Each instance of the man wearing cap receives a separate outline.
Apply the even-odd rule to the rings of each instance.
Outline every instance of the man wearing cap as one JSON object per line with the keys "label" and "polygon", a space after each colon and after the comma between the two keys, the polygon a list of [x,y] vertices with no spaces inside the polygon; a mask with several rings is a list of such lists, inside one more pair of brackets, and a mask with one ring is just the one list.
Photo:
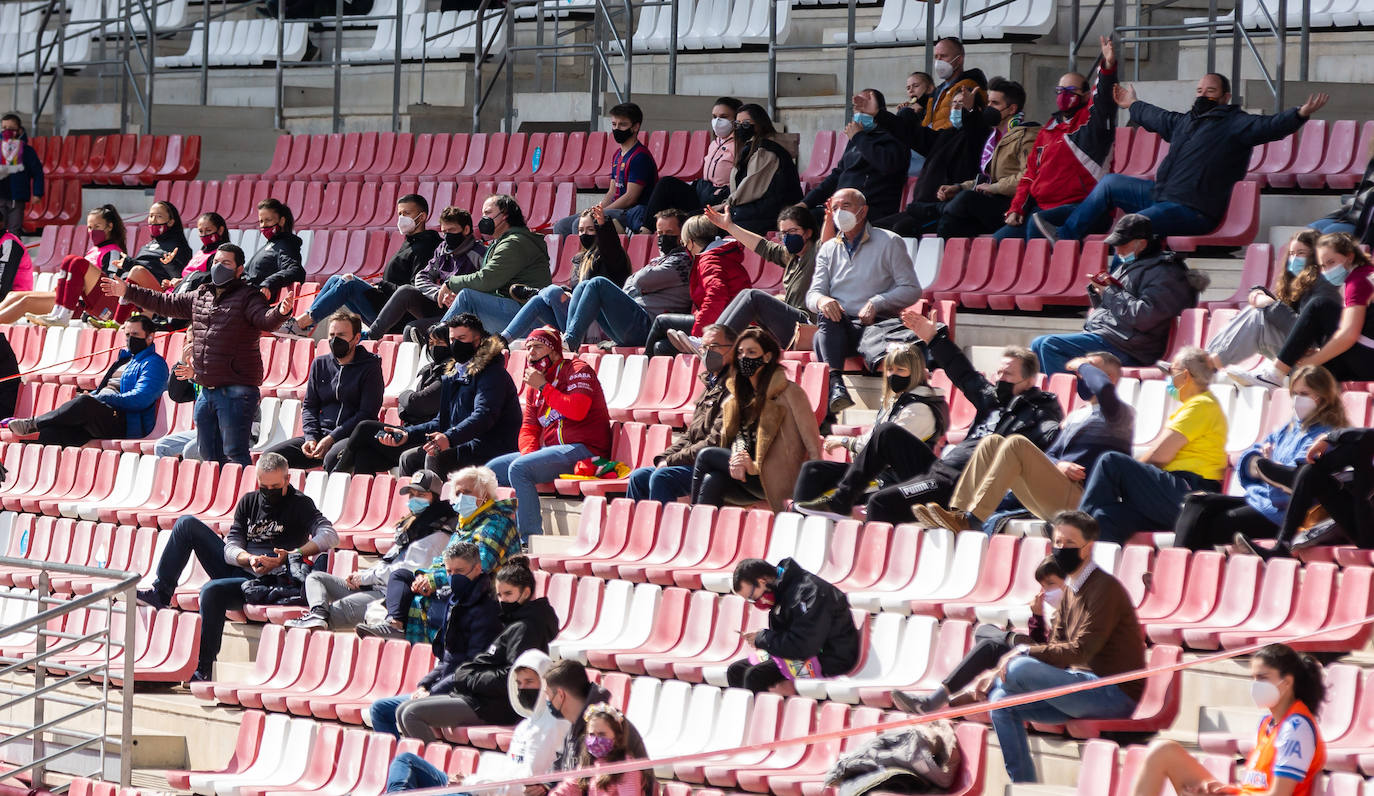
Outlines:
{"label": "man wearing cap", "polygon": [[[413,572],[428,566],[441,554],[457,523],[457,515],[450,503],[441,499],[443,480],[433,471],[421,469],[404,481],[398,492],[408,497],[407,510],[396,523],[393,543],[378,563],[366,570],[341,577],[318,570],[307,576],[303,590],[309,609],[303,616],[286,622],[287,627],[320,628],[350,628],[362,623],[368,605],[381,598],[393,599],[387,586],[392,573],[401,570]],[[408,589],[404,595],[394,595],[397,601],[410,596]],[[397,637],[403,637],[403,628],[398,628]]]}
{"label": "man wearing cap", "polygon": [[524,409],[517,452],[497,457],[488,463],[501,485],[514,488],[517,501],[517,525],[523,542],[531,535],[542,534],[542,521],[537,484],[551,482],[561,474],[572,472],[579,461],[596,457],[609,457],[611,449],[610,415],[595,370],[581,359],[564,357],[561,336],[555,328],[545,326],[529,334],[524,342],[529,362],[524,377]]}
{"label": "man wearing cap", "polygon": [[1039,336],[1030,344],[1046,375],[1064,372],[1069,361],[1100,350],[1113,354],[1126,366],[1138,366],[1156,363],[1165,353],[1173,322],[1184,309],[1195,306],[1199,295],[1210,282],[1206,274],[1189,269],[1181,256],[1165,249],[1154,233],[1151,220],[1142,214],[1127,214],[1117,221],[1105,242],[1116,251],[1106,270],[1091,277],[1087,290],[1091,308],[1082,333]]}

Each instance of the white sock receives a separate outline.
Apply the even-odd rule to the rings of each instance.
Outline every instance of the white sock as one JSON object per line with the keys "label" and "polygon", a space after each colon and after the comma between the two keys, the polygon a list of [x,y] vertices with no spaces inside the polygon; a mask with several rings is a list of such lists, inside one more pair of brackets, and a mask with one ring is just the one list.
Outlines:
{"label": "white sock", "polygon": [[56,305],[50,313],[48,317],[53,320],[67,321],[71,319],[73,315],[73,311],[70,309],[60,305]]}

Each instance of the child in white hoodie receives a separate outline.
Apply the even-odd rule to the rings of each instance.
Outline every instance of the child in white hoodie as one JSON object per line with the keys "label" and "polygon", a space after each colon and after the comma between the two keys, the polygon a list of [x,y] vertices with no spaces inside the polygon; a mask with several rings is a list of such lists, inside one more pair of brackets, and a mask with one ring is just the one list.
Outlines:
{"label": "child in white hoodie", "polygon": [[[529,649],[518,656],[508,677],[508,687],[512,706],[523,718],[515,727],[507,753],[503,755],[492,753],[482,755],[476,772],[469,777],[452,780],[474,784],[520,778],[552,771],[557,751],[561,749],[571,723],[553,716],[542,696],[544,675],[551,663],[549,657],[539,650]],[[450,784],[449,776],[414,753],[402,753],[390,764],[386,791],[391,792],[440,787]],[[483,792],[494,796],[520,796],[524,788],[511,786],[501,790]]]}

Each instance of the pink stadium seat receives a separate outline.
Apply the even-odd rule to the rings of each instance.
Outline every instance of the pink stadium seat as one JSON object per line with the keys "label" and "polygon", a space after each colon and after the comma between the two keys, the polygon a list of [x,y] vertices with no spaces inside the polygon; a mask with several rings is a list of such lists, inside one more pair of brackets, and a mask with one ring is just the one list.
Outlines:
{"label": "pink stadium seat", "polygon": [[307,167],[313,165],[316,169],[324,156],[324,149],[328,136],[322,135],[293,135],[288,164],[281,172],[270,172],[262,176],[266,177],[293,178],[302,174],[308,175],[313,172],[306,171]]}
{"label": "pink stadium seat", "polygon": [[1316,172],[1320,167],[1325,157],[1328,134],[1328,121],[1320,119],[1310,119],[1303,126],[1298,135],[1298,142],[1291,162],[1284,167],[1271,170],[1264,173],[1264,178],[1267,184],[1276,188],[1292,188],[1297,186],[1300,175]]}
{"label": "pink stadium seat", "polygon": [[[1259,559],[1248,556],[1228,558],[1219,592],[1205,593],[1211,591],[1200,587],[1197,601],[1185,599],[1178,612],[1167,621],[1146,623],[1145,627],[1148,638],[1156,644],[1182,644],[1184,630],[1226,619],[1244,611],[1238,622],[1246,617],[1253,606],[1260,579]],[[1194,560],[1205,554],[1195,551]],[[1193,586],[1190,572],[1189,586]]]}
{"label": "pink stadium seat", "polygon": [[1080,253],[1077,243],[1072,241],[1058,241],[1054,246],[1049,263],[1049,271],[1041,288],[1031,295],[1016,297],[1016,308],[1027,311],[1041,311],[1046,305],[1087,306],[1086,287],[1088,278],[1106,267],[1107,253],[1105,245],[1100,242],[1084,242]]}
{"label": "pink stadium seat", "polygon": [[[1181,673],[1176,671],[1151,676],[1145,680],[1145,690],[1131,719],[1090,720],[1078,719],[1067,722],[1067,730],[1072,737],[1083,739],[1096,737],[1102,733],[1125,732],[1155,732],[1168,728],[1178,713],[1181,701]],[[1150,668],[1175,664],[1181,660],[1182,652],[1178,647],[1167,645],[1156,645],[1149,649],[1146,666]]]}
{"label": "pink stadium seat", "polygon": [[978,573],[978,578],[972,590],[955,601],[945,602],[915,601],[910,604],[912,613],[929,615],[939,618],[973,620],[976,606],[1001,601],[1015,582],[1026,578],[1026,552],[1033,553],[1030,574],[1032,583],[1034,569],[1044,557],[1044,545],[1022,544],[1023,554],[1018,555],[1018,538],[1002,535],[994,535],[990,540]]}
{"label": "pink stadium seat", "polygon": [[828,130],[819,130],[812,146],[806,171],[800,175],[803,190],[808,190],[825,179],[832,168],[833,153],[837,149],[843,150],[843,144],[837,145],[835,132]]}
{"label": "pink stadium seat", "polygon": [[989,286],[987,295],[983,297],[987,308],[1000,311],[1007,311],[1015,309],[1017,297],[1035,294],[1045,282],[1048,274],[1051,246],[1046,239],[1036,238],[1026,243],[1016,275],[1015,281],[1011,283],[1000,292],[994,292],[994,286]]}
{"label": "pink stadium seat", "polygon": [[1320,163],[1309,172],[1296,174],[1297,186],[1306,189],[1317,189],[1326,186],[1328,176],[1344,172],[1363,157],[1356,152],[1357,140],[1360,136],[1360,124],[1352,120],[1336,120],[1331,123],[1323,157]]}
{"label": "pink stadium seat", "polygon": [[[982,285],[958,292],[957,300],[963,306],[979,309],[986,309],[989,305],[989,294],[1000,294],[1010,290],[1018,281],[1024,266],[1023,257],[1024,240],[1019,238],[1009,238],[997,246],[991,265],[991,271],[987,279]],[[971,251],[970,260],[974,257]],[[936,301],[942,297],[936,296]]]}
{"label": "pink stadium seat", "polygon": [[598,178],[606,178],[609,173],[610,159],[614,152],[614,146],[608,133],[602,132],[587,133],[580,162],[575,162],[570,175],[579,190],[590,190],[598,185]]}
{"label": "pink stadium seat", "polygon": [[534,180],[538,182],[547,182],[552,179],[552,175],[558,172],[564,160],[569,134],[562,132],[550,132],[545,135],[542,147],[532,140],[529,145],[529,151],[520,174],[522,178]]}
{"label": "pink stadium seat", "polygon": [[262,711],[249,711],[244,713],[239,724],[239,731],[232,755],[224,767],[216,771],[182,771],[170,770],[165,773],[167,781],[172,788],[183,791],[190,791],[190,778],[192,774],[238,774],[248,769],[257,758],[266,716]]}
{"label": "pink stadium seat", "polygon": [[1276,559],[1267,563],[1257,592],[1248,603],[1243,599],[1228,600],[1222,604],[1229,611],[1217,610],[1199,627],[1185,628],[1182,633],[1184,645],[1196,649],[1220,649],[1222,633],[1268,633],[1283,625],[1293,611],[1294,599],[1298,592],[1298,562],[1293,559]]}
{"label": "pink stadium seat", "polygon": [[1275,253],[1272,246],[1266,243],[1252,243],[1247,246],[1245,258],[1237,289],[1226,300],[1205,302],[1203,306],[1214,311],[1221,308],[1236,308],[1245,306],[1251,289],[1256,285],[1270,285],[1272,281],[1271,276],[1275,267]]}
{"label": "pink stadium seat", "polygon": [[1193,251],[1202,246],[1245,246],[1254,241],[1259,229],[1260,197],[1260,184],[1250,180],[1242,180],[1234,186],[1226,215],[1216,230],[1206,235],[1194,236],[1168,236],[1168,246],[1177,251]]}
{"label": "pink stadium seat", "polygon": [[1335,173],[1329,173],[1326,177],[1326,183],[1328,187],[1339,190],[1349,190],[1354,188],[1360,181],[1368,161],[1370,152],[1374,150],[1374,122],[1365,122],[1362,127],[1358,142],[1354,145],[1350,164],[1345,168]]}
{"label": "pink stadium seat", "polygon": [[1153,174],[1160,143],[1158,135],[1142,128],[1136,130],[1131,139],[1129,154],[1114,161],[1113,169],[1119,173],[1137,177],[1149,177]]}

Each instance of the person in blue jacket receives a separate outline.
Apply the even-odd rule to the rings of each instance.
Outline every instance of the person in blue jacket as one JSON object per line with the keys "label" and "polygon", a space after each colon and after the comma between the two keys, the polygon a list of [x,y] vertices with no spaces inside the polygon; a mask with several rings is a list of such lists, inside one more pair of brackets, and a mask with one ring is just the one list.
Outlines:
{"label": "person in blue jacket", "polygon": [[1207,234],[1216,228],[1226,215],[1234,185],[1245,178],[1253,147],[1282,139],[1296,132],[1310,117],[1328,102],[1328,94],[1312,94],[1303,105],[1272,115],[1249,114],[1231,103],[1230,81],[1223,75],[1209,72],[1198,81],[1195,102],[1188,112],[1172,112],[1139,100],[1131,84],[1119,84],[1113,89],[1117,106],[1128,110],[1131,123],[1158,135],[1170,148],[1152,180],[1118,174],[1105,175],[1062,225],[1057,227],[1040,214],[1032,219],[1042,234],[1050,240],[1078,240],[1105,227],[1113,210],[1146,215],[1158,236]]}
{"label": "person in blue jacket", "polygon": [[1308,365],[1294,371],[1290,387],[1293,409],[1292,419],[1243,452],[1235,474],[1245,491],[1243,496],[1197,492],[1187,495],[1175,527],[1174,546],[1202,550],[1230,543],[1235,534],[1249,539],[1268,539],[1276,536],[1291,498],[1291,494],[1263,477],[1257,467],[1261,459],[1287,467],[1303,464],[1313,443],[1330,432],[1350,425],[1342,399],[1340,385],[1328,370],[1320,366]]}
{"label": "person in blue jacket", "polygon": [[[48,412],[33,418],[10,418],[4,424],[21,439],[37,435],[37,443],[79,447],[94,439],[134,439],[146,437],[154,429],[159,403],[165,391],[169,373],[168,365],[151,343],[156,328],[150,318],[141,314],[131,316],[122,326],[128,346],[119,352],[115,362],[107,371],[94,392],[80,392],[70,400]],[[109,385],[116,371],[121,371],[117,387]]]}
{"label": "person in blue jacket", "polygon": [[5,229],[17,235],[22,234],[26,204],[32,199],[42,198],[44,191],[43,166],[34,148],[30,145],[20,117],[13,112],[0,116],[0,161],[11,168],[20,167],[4,177],[4,189],[0,193],[0,209],[3,213]]}
{"label": "person in blue jacket", "polygon": [[448,322],[452,370],[441,380],[439,413],[433,420],[414,425],[387,427],[378,435],[383,444],[408,448],[399,458],[401,475],[409,475],[423,468],[443,474],[469,465],[479,465],[497,457],[516,451],[522,416],[518,389],[504,365],[502,340],[498,337],[489,335],[478,316],[464,312]]}

